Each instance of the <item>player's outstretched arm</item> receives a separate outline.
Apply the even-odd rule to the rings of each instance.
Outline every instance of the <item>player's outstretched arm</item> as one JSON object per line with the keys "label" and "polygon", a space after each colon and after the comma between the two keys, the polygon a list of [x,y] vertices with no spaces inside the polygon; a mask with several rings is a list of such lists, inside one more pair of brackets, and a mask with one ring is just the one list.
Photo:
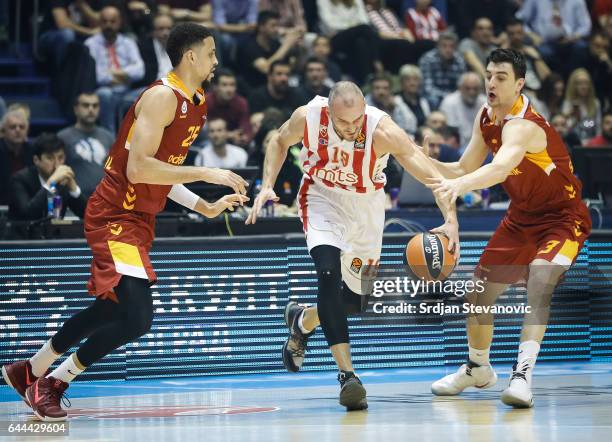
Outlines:
{"label": "player's outstretched arm", "polygon": [[272,136],[268,144],[265,154],[263,173],[262,188],[260,192],[254,201],[252,210],[245,223],[248,224],[255,224],[258,213],[262,206],[269,200],[279,201],[273,189],[275,183],[279,172],[287,156],[287,153],[290,147],[302,141],[306,122],[306,105],[296,109],[291,116],[279,129],[277,133]]}
{"label": "player's outstretched arm", "polygon": [[479,168],[484,162],[488,154],[488,149],[484,141],[480,128],[480,118],[481,114],[484,110],[484,105],[477,114],[473,126],[472,136],[470,141],[459,161],[450,163],[446,163],[433,159],[432,160],[436,167],[445,178],[457,178],[472,172]]}
{"label": "player's outstretched arm", "polygon": [[205,181],[216,184],[226,185],[233,188],[237,193],[246,194],[246,183],[239,175],[227,170],[188,166],[178,166],[163,162],[154,157],[158,150],[165,128],[172,123],[175,115],[177,100],[172,90],[164,86],[156,86],[144,93],[137,106],[135,122],[131,140],[126,172],[128,180],[134,184],[140,183],[168,185],[185,183],[197,181]]}
{"label": "player's outstretched arm", "polygon": [[502,145],[495,156],[492,162],[464,176],[453,179],[435,179],[428,185],[438,197],[452,202],[459,196],[473,190],[482,189],[490,187],[503,182],[515,167],[519,165],[530,147],[546,146],[546,136],[543,130],[533,122],[523,119],[514,119],[505,124],[502,133]]}
{"label": "player's outstretched arm", "polygon": [[[443,178],[441,174],[430,159],[412,140],[401,128],[388,117],[384,117],[379,123],[373,136],[373,143],[376,155],[380,157],[387,153],[393,155],[404,169],[418,180],[425,184],[434,178]],[[434,231],[446,234],[449,239],[449,250],[458,252],[459,243],[458,228],[458,223],[455,202],[444,201],[436,197],[436,201],[444,217],[445,224]]]}

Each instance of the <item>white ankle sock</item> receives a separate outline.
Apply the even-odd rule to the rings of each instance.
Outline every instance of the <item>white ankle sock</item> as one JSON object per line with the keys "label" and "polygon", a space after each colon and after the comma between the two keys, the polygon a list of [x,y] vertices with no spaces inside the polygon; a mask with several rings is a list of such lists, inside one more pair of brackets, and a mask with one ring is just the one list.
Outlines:
{"label": "white ankle sock", "polygon": [[524,341],[524,342],[520,343],[519,348],[518,356],[517,360],[518,364],[527,359],[531,359],[530,364],[533,367],[537,358],[540,348],[540,344],[534,340]]}
{"label": "white ankle sock", "polygon": [[476,349],[469,346],[469,360],[481,366],[490,365],[489,357],[490,347],[483,349]]}
{"label": "white ankle sock", "polygon": [[53,377],[61,380],[68,383],[72,381],[74,378],[85,370],[85,368],[80,368],[81,364],[77,362],[76,354],[73,353],[65,360],[54,370],[47,377]]}
{"label": "white ankle sock", "polygon": [[304,314],[306,310],[305,308],[300,314],[298,318],[298,325],[302,333],[307,334],[311,332],[313,330],[309,330],[305,328],[303,324]]}
{"label": "white ankle sock", "polygon": [[36,377],[40,377],[44,375],[47,370],[61,355],[55,352],[51,344],[51,340],[48,340],[43,346],[29,361],[32,367],[32,372]]}

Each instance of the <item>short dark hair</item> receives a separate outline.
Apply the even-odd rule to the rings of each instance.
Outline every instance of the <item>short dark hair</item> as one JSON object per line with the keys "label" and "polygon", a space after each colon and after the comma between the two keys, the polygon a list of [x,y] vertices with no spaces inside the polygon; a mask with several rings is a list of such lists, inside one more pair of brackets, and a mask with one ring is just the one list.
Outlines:
{"label": "short dark hair", "polygon": [[211,31],[206,27],[193,23],[182,23],[175,26],[172,30],[169,36],[166,49],[172,65],[174,68],[180,63],[185,52],[190,49],[193,45],[201,44],[203,40],[209,37],[213,37]]}
{"label": "short dark hair", "polygon": [[311,56],[306,61],[304,65],[305,70],[307,66],[312,63],[322,64],[325,68],[326,67],[326,63],[317,57]]}
{"label": "short dark hair", "polygon": [[391,87],[392,85],[392,79],[389,74],[385,72],[382,72],[374,74],[370,78],[369,84],[372,85],[376,82],[379,81],[386,81]]}
{"label": "short dark hair", "polygon": [[39,158],[45,154],[51,154],[56,152],[60,150],[64,150],[65,148],[64,142],[55,134],[47,132],[40,135],[34,139],[32,146],[33,146],[33,155]]}
{"label": "short dark hair", "polygon": [[499,48],[492,51],[486,59],[486,65],[492,62],[496,64],[508,62],[512,65],[516,79],[525,78],[526,72],[526,64],[525,57],[518,51],[511,49],[503,49]]}
{"label": "short dark hair", "polygon": [[235,75],[233,71],[227,68],[217,68],[215,72],[215,77],[214,75],[213,82],[214,84],[218,84],[222,76],[223,77],[230,77],[235,78]]}
{"label": "short dark hair", "polygon": [[80,100],[81,96],[85,95],[90,96],[95,96],[99,99],[97,92],[92,90],[93,91],[83,91],[78,94],[74,99],[74,106],[77,106],[80,102]]}
{"label": "short dark hair", "polygon": [[278,20],[280,19],[280,15],[278,12],[270,10],[263,10],[258,13],[256,25],[257,28],[264,25],[270,20],[274,19]]}
{"label": "short dark hair", "polygon": [[275,67],[280,66],[285,66],[290,67],[290,64],[285,60],[275,60],[275,61],[271,63],[268,70],[268,74],[270,74],[274,71]]}
{"label": "short dark hair", "polygon": [[511,26],[521,25],[522,26],[524,25],[523,21],[515,17],[510,17],[506,22],[505,27],[507,28]]}

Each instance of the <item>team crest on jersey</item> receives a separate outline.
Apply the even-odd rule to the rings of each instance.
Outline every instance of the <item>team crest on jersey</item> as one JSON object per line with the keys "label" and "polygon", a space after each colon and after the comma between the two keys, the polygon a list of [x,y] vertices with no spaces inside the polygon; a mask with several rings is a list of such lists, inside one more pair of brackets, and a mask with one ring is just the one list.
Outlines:
{"label": "team crest on jersey", "polygon": [[356,257],[357,258],[353,258],[350,269],[355,273],[359,273],[363,264],[361,259]]}
{"label": "team crest on jersey", "polygon": [[185,114],[187,113],[187,102],[185,101],[184,100],[181,108],[182,113]]}
{"label": "team crest on jersey", "polygon": [[319,144],[324,145],[328,145],[328,140],[325,138],[320,138],[319,140]]}
{"label": "team crest on jersey", "polygon": [[354,149],[361,149],[361,150],[365,148],[365,143],[366,137],[362,130],[358,135],[355,141],[354,145]]}

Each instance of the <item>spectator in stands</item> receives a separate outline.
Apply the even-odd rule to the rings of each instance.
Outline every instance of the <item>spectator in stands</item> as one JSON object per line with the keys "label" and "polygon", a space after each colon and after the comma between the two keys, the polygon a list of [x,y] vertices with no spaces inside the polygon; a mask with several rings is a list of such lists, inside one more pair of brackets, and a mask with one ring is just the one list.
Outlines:
{"label": "spectator in stands", "polygon": [[612,61],[610,57],[610,41],[603,33],[597,32],[591,36],[589,43],[589,50],[585,52],[585,58],[582,64],[591,75],[597,96],[603,109],[608,109],[611,103],[612,97]]}
{"label": "spectator in stands", "polygon": [[437,130],[426,127],[419,129],[420,134],[416,137],[420,139],[419,143],[425,147],[426,147],[422,137],[427,137],[428,141],[428,150],[426,153],[432,158],[442,162],[454,162],[459,160],[460,156],[456,149],[451,148],[445,144],[442,134]]}
{"label": "spectator in stands", "polygon": [[114,134],[116,130],[118,109],[122,98],[131,84],[143,78],[145,72],[144,64],[136,43],[125,35],[119,33],[121,24],[120,10],[113,6],[107,6],[100,12],[101,32],[89,38],[85,42],[96,65],[96,77],[99,88],[97,92],[100,99],[100,124]]}
{"label": "spectator in stands", "polygon": [[383,68],[379,56],[379,39],[377,34],[369,24],[369,19],[362,0],[318,0],[317,4],[319,16],[319,23],[322,34],[330,37],[334,55],[342,67],[344,72],[351,76],[356,83],[361,85],[365,83],[368,75],[375,70],[382,72]]}
{"label": "spectator in stands", "polygon": [[474,72],[466,72],[460,78],[458,85],[458,90],[446,96],[441,102],[440,109],[446,116],[448,125],[459,128],[460,138],[460,144],[462,147],[467,146],[471,138],[473,130],[473,124],[479,110],[486,101],[486,98],[483,92],[483,83],[481,77]]}
{"label": "spectator in stands", "polygon": [[570,149],[574,147],[582,145],[581,141],[577,134],[570,128],[567,117],[560,113],[554,115],[549,119],[550,123],[554,128],[561,136],[566,146]]}
{"label": "spectator in stands", "polygon": [[[215,34],[215,39],[217,47],[217,51],[222,57],[221,59],[226,65],[231,63],[236,57],[236,45],[240,46],[250,40],[252,31],[255,30],[258,13],[258,0],[212,0],[213,20],[215,30],[221,32]],[[242,62],[242,60],[236,60],[237,64]]]}
{"label": "spectator in stands", "polygon": [[414,134],[419,126],[424,125],[427,117],[430,113],[430,107],[428,102],[420,93],[421,90],[422,76],[420,69],[414,65],[405,65],[400,68],[399,74],[401,87],[401,92],[400,96],[402,100],[407,106],[410,112],[410,128],[409,133]]}
{"label": "spectator in stands", "polygon": [[574,60],[579,60],[581,52],[587,49],[587,44],[584,39],[588,36],[591,30],[591,22],[585,0],[525,0],[516,15],[520,19],[537,35],[542,42],[539,49],[544,59],[553,70],[566,74],[576,67]]}
{"label": "spectator in stands", "polygon": [[304,104],[305,100],[301,93],[295,88],[289,86],[289,78],[290,68],[288,63],[280,60],[275,60],[270,66],[267,80],[267,84],[256,89],[252,93],[249,98],[250,107],[252,112],[257,112],[264,111],[269,107],[274,107],[282,111],[284,115],[288,118],[295,109]]}
{"label": "spectator in stands", "polygon": [[177,21],[181,21],[198,22],[209,26],[212,22],[212,8],[209,0],[157,0],[158,6],[158,13],[161,15],[167,15]]}
{"label": "spectator in stands", "polygon": [[508,21],[506,28],[507,42],[503,48],[510,48],[522,53],[525,57],[527,69],[525,79],[525,88],[534,91],[538,91],[542,86],[542,81],[546,79],[551,73],[550,69],[536,48],[525,44],[525,32],[523,23],[517,19],[513,18]]}
{"label": "spectator in stands", "polygon": [[328,77],[328,73],[324,62],[314,57],[310,57],[306,62],[304,70],[304,80],[300,89],[305,101],[309,101],[317,95],[328,97],[330,91],[329,87],[325,85],[325,81]]}
{"label": "spectator in stands", "polygon": [[[166,50],[167,41],[174,23],[173,18],[169,15],[156,15],[153,20],[153,31],[151,35],[139,41],[138,45],[141,56],[144,63],[144,75],[141,81],[135,83],[133,87],[144,87],[158,79],[162,78],[173,68]],[[139,89],[137,95],[133,97],[132,101],[142,92]]]}
{"label": "spectator in stands", "polygon": [[447,27],[446,23],[439,10],[431,5],[432,0],[416,0],[414,7],[408,9],[405,14],[405,22],[407,27],[415,37],[416,40],[428,40],[437,42],[441,34]]}
{"label": "spectator in stands", "polygon": [[433,111],[428,115],[426,122],[426,126],[434,130],[438,130],[447,125],[447,120],[446,116],[443,112],[439,111]]}
{"label": "spectator in stands", "polygon": [[487,56],[497,47],[493,42],[493,24],[489,18],[481,17],[475,21],[470,38],[463,39],[459,45],[458,51],[462,54],[467,65],[470,69],[480,75],[482,79],[486,78],[485,66]]}
{"label": "spectator in stands", "polygon": [[588,72],[583,68],[578,68],[570,76],[565,96],[562,107],[562,113],[568,117],[570,125],[578,135],[583,143],[587,140],[594,137],[601,130],[601,107],[599,101],[596,97],[592,81]]}
{"label": "spectator in stands", "polygon": [[551,116],[560,113],[565,94],[565,83],[563,79],[559,74],[553,72],[543,80],[542,85],[538,93],[538,98],[542,106],[536,110],[549,120]]}
{"label": "spectator in stands", "polygon": [[53,183],[55,183],[57,192],[62,198],[63,205],[61,213],[63,217],[68,207],[80,218],[83,217],[87,201],[76,182],[74,171],[69,166],[65,165],[65,155],[63,142],[54,134],[44,133],[35,139],[33,143],[33,165],[23,169],[13,176],[11,180],[11,197],[9,207],[9,218],[20,220],[37,220],[47,216],[47,199],[48,191]]}
{"label": "spectator in stands", "polygon": [[612,147],[612,112],[607,112],[609,113],[605,114],[602,120],[602,128],[601,133],[587,142],[586,145],[588,147]]}
{"label": "spectator in stands", "polygon": [[[517,8],[516,4],[517,0],[455,0],[450,2],[454,7],[449,13],[449,22],[451,22],[460,38],[464,38],[470,35],[476,20],[481,17],[487,17],[492,21],[494,28],[494,34],[499,35],[504,32],[508,19],[513,16]],[[494,37],[493,42],[496,44],[501,44],[501,39]]]}
{"label": "spectator in stands", "polygon": [[242,146],[246,146],[252,138],[253,133],[249,119],[249,106],[247,100],[242,96],[237,94],[237,85],[235,75],[229,69],[217,69],[213,81],[213,87],[211,92],[206,95],[206,101],[208,108],[208,118],[212,120],[220,118],[226,122],[227,126],[227,138],[231,143]]}
{"label": "spectator in stands", "polygon": [[99,114],[99,97],[94,93],[83,93],[78,96],[74,106],[74,112],[76,119],[75,125],[62,129],[57,135],[62,141],[65,147],[66,164],[72,168],[75,173],[77,182],[83,193],[87,198],[92,194],[104,174],[103,166],[114,140],[112,134],[106,129],[96,125]]}
{"label": "spectator in stands", "polygon": [[32,149],[31,145],[28,141],[29,121],[25,113],[21,110],[15,108],[7,110],[0,125],[3,135],[0,139],[0,205],[8,205],[10,193],[9,186],[9,181],[12,176],[20,170],[32,164]]}
{"label": "spectator in stands", "polygon": [[386,73],[375,74],[370,81],[371,92],[365,98],[367,104],[376,107],[385,112],[394,120],[397,125],[409,133],[414,133],[413,121],[408,108],[399,96],[394,96],[391,92],[391,79]]}
{"label": "spectator in stands", "polygon": [[457,41],[456,34],[449,32],[441,34],[438,41],[437,48],[427,52],[421,58],[419,64],[424,80],[424,94],[433,109],[437,109],[444,96],[454,91],[460,76],[466,71],[466,67],[463,57],[456,51]]}
{"label": "spectator in stands", "polygon": [[246,166],[248,158],[247,152],[243,148],[227,143],[228,135],[226,122],[222,118],[213,119],[208,122],[208,133],[209,141],[205,146],[198,154],[195,159],[195,166],[201,166],[215,168],[231,169],[242,168]]}
{"label": "spectator in stands", "polygon": [[75,40],[95,35],[98,31],[98,24],[91,15],[83,12],[87,12],[89,8],[86,2],[70,0],[50,0],[47,4],[39,30],[39,47],[41,55],[54,64],[56,69],[62,64],[64,57],[67,45]]}
{"label": "spectator in stands", "polygon": [[259,11],[276,11],[279,15],[279,32],[281,36],[283,36],[297,27],[304,34],[307,30],[306,23],[304,19],[304,11],[301,0],[259,0]]}
{"label": "spectator in stands", "polygon": [[243,68],[243,75],[248,84],[253,88],[265,85],[267,77],[266,76],[270,69],[271,64],[280,60],[286,60],[293,49],[296,48],[303,36],[303,31],[296,28],[286,34],[282,42],[279,41],[279,13],[271,11],[261,11],[258,16],[255,38],[252,38],[241,47],[240,63]]}
{"label": "spectator in stands", "polygon": [[415,40],[414,36],[410,30],[402,26],[393,11],[385,6],[384,0],[366,0],[366,6],[370,21],[380,37],[380,43],[381,59],[388,72],[396,72],[404,64],[417,62],[421,55],[434,47],[435,43],[429,40]]}
{"label": "spectator in stands", "polygon": [[[121,11],[126,23],[125,31],[133,34],[139,40],[144,39],[150,32],[153,26],[153,20],[158,14],[158,0],[127,0],[126,2],[114,3],[115,5],[120,7]],[[181,0],[184,1],[191,1],[189,0]]]}
{"label": "spectator in stands", "polygon": [[336,62],[330,59],[331,47],[330,39],[326,36],[318,35],[312,43],[312,52],[313,56],[324,62],[326,66],[326,69],[330,78],[326,80],[327,87],[332,87],[333,83],[341,80],[342,74],[340,67]]}

